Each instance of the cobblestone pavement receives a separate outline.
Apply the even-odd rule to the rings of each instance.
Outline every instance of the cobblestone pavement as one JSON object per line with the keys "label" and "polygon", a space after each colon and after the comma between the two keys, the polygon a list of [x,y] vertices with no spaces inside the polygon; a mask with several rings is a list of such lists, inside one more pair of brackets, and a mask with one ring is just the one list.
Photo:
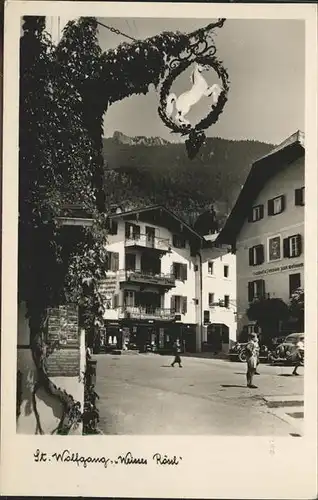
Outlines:
{"label": "cobblestone pavement", "polygon": [[303,372],[301,368],[299,377],[291,377],[292,367],[259,366],[260,375],[255,377],[255,382],[259,389],[247,389],[245,376],[246,368],[242,363],[217,359],[183,358],[183,368],[169,366],[172,358],[151,354],[129,355],[109,355],[102,354],[94,356],[97,361],[97,377],[96,390],[100,397],[98,404],[100,412],[100,427],[105,434],[138,434],[149,435],[168,434],[248,435],[289,436],[294,431],[290,422],[282,417],[282,413],[268,407],[265,399],[270,396],[281,396],[285,398],[303,399]]}

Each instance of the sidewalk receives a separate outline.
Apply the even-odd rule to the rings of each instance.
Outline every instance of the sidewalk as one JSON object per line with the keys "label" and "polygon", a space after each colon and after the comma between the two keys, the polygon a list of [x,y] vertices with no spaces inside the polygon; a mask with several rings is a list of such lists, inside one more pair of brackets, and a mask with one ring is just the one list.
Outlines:
{"label": "sidewalk", "polygon": [[290,434],[295,437],[301,437],[304,432],[304,395],[288,395],[284,396],[280,395],[278,396],[264,396],[263,398],[267,405],[271,413],[275,414],[279,418],[284,421],[288,423],[294,428],[295,432]]}

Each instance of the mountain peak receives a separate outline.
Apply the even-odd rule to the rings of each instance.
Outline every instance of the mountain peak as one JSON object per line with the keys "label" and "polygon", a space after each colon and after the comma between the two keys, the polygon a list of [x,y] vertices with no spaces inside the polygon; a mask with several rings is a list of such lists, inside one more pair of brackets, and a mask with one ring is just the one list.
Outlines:
{"label": "mountain peak", "polygon": [[120,144],[126,144],[132,146],[140,145],[149,146],[158,146],[163,145],[170,144],[168,141],[160,137],[153,137],[137,136],[131,137],[126,135],[119,131],[115,131],[113,135],[113,139],[115,143]]}

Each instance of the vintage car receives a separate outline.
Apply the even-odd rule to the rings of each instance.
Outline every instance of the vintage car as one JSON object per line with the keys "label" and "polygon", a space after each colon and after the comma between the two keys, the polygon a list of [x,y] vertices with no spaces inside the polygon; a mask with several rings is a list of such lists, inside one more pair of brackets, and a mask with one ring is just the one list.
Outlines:
{"label": "vintage car", "polygon": [[[246,360],[246,355],[245,348],[248,342],[244,343],[237,342],[229,351],[229,357],[230,361],[236,361],[245,362]],[[262,345],[260,347],[260,354],[259,358],[260,362],[264,362],[268,361],[268,355],[269,351],[267,347],[268,346]]]}
{"label": "vintage car", "polygon": [[283,342],[279,344],[276,348],[270,351],[268,359],[272,364],[276,363],[293,364],[293,355],[296,349],[296,344],[300,341],[304,342],[304,333],[293,333],[286,336]]}

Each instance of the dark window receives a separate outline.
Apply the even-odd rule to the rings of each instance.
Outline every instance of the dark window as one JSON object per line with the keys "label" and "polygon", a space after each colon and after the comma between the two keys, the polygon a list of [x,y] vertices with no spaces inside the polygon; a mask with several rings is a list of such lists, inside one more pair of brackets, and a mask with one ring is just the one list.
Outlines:
{"label": "dark window", "polygon": [[183,237],[179,235],[173,235],[173,246],[176,248],[185,248],[186,246],[186,239]]}
{"label": "dark window", "polygon": [[290,274],[289,277],[289,296],[291,296],[295,291],[296,290],[301,287],[301,277],[300,273],[295,273],[297,274]]}
{"label": "dark window", "polygon": [[126,239],[134,239],[136,240],[140,238],[140,226],[137,225],[132,223],[125,223],[125,235]]}
{"label": "dark window", "polygon": [[230,299],[229,295],[224,295],[224,307],[229,308],[230,303]]}
{"label": "dark window", "polygon": [[213,307],[214,303],[214,293],[209,293],[208,295],[208,299],[209,307]]}
{"label": "dark window", "polygon": [[209,324],[210,322],[210,312],[209,310],[205,310],[204,313],[204,324]]}
{"label": "dark window", "polygon": [[249,282],[248,285],[248,301],[251,302],[256,299],[260,299],[265,297],[265,281],[263,280],[254,280],[256,281]]}
{"label": "dark window", "polygon": [[305,204],[305,188],[303,187],[301,188],[295,189],[295,205],[300,206],[304,206]]}
{"label": "dark window", "polygon": [[119,298],[118,294],[114,294],[116,295],[113,295],[113,309],[114,309],[118,308],[119,302]]}
{"label": "dark window", "polygon": [[283,212],[285,208],[285,197],[286,196],[282,195],[269,200],[268,201],[268,215],[271,216],[279,214]]}
{"label": "dark window", "polygon": [[293,235],[283,240],[283,253],[284,257],[291,258],[300,256],[302,252],[302,238],[300,234],[296,234],[298,235]]}
{"label": "dark window", "polygon": [[179,296],[175,295],[171,297],[171,310],[175,312],[175,313],[186,314],[187,312],[187,297]]}
{"label": "dark window", "polygon": [[118,222],[112,219],[108,219],[107,226],[108,231],[110,235],[116,235],[118,232]]}
{"label": "dark window", "polygon": [[259,265],[263,263],[264,261],[264,245],[257,245],[255,246],[250,248],[249,251],[249,264],[250,266]]}
{"label": "dark window", "polygon": [[125,257],[126,270],[135,270],[136,268],[136,256],[135,254],[131,254],[127,253]]}
{"label": "dark window", "polygon": [[213,261],[209,261],[208,264],[208,274],[213,275],[213,266],[214,268],[213,264]]}
{"label": "dark window", "polygon": [[228,265],[224,265],[224,277],[228,277],[229,275],[229,267]]}
{"label": "dark window", "polygon": [[175,263],[173,263],[172,272],[172,273],[177,280],[186,281],[187,279],[187,264]]}
{"label": "dark window", "polygon": [[253,206],[250,213],[248,219],[249,222],[255,222],[261,220],[264,216],[264,207],[261,203],[261,205]]}
{"label": "dark window", "polygon": [[108,258],[107,265],[106,267],[108,271],[112,271],[115,272],[119,270],[119,253],[115,252],[108,252]]}

